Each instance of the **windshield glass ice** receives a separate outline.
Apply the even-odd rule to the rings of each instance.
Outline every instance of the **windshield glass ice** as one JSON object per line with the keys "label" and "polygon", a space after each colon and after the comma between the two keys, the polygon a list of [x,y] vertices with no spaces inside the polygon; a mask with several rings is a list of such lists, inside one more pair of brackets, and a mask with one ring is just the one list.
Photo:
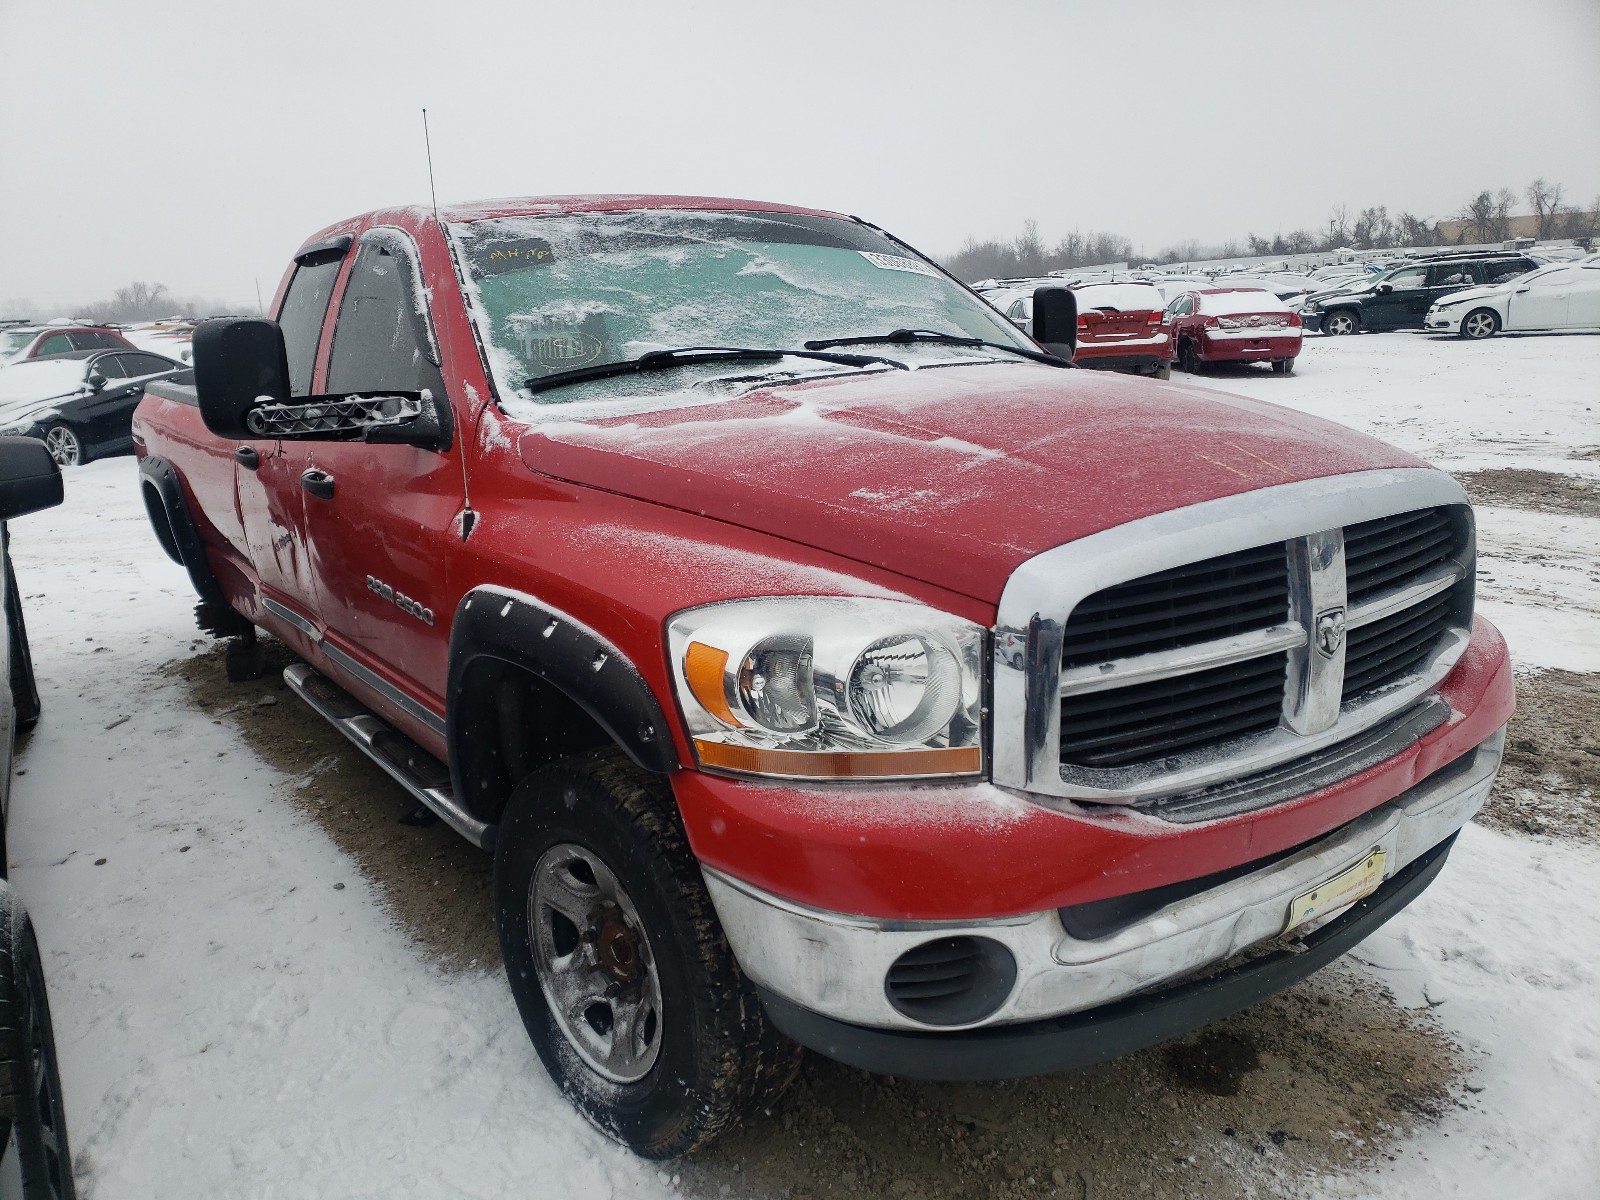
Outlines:
{"label": "windshield glass ice", "polygon": [[[510,412],[530,419],[551,406],[676,392],[711,379],[770,371],[835,372],[854,368],[795,358],[776,364],[727,362],[572,384],[529,394],[524,381],[582,367],[636,359],[651,351],[692,345],[800,349],[807,340],[882,334],[901,328],[931,330],[1033,349],[1008,321],[949,279],[881,233],[853,222],[799,214],[648,210],[489,219],[451,226],[455,245],[469,284],[469,298],[501,400]],[[972,347],[851,345],[839,349],[917,363],[996,354]]]}

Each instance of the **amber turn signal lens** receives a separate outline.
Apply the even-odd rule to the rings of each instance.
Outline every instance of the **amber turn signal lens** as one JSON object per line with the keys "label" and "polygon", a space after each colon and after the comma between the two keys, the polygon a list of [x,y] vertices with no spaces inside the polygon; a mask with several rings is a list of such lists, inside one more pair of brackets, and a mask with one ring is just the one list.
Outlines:
{"label": "amber turn signal lens", "polygon": [[699,642],[689,642],[684,659],[684,677],[695,697],[708,712],[731,727],[740,726],[727,701],[723,683],[729,656],[727,652]]}
{"label": "amber turn signal lens", "polygon": [[756,774],[799,777],[864,778],[977,774],[982,768],[981,749],[975,746],[904,751],[824,752],[760,748],[725,744],[696,738],[695,747],[702,766]]}

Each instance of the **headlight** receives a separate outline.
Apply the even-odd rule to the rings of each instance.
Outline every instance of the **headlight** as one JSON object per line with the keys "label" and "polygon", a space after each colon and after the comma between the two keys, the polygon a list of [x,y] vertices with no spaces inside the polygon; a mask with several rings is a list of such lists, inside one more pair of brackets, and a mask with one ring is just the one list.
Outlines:
{"label": "headlight", "polygon": [[735,601],[687,611],[668,623],[668,640],[677,692],[700,765],[717,770],[784,777],[865,779],[982,774],[982,674],[984,631],[980,626],[912,603],[852,598],[793,597]]}

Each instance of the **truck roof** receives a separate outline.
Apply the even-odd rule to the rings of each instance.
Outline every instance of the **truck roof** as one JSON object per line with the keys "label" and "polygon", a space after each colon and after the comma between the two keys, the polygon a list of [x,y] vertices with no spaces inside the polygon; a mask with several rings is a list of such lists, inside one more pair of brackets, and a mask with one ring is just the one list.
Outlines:
{"label": "truck roof", "polygon": [[[465,223],[501,217],[530,216],[557,216],[575,213],[644,210],[717,211],[769,212],[851,219],[843,214],[810,208],[737,198],[640,194],[589,194],[581,195],[514,197],[465,202],[440,206],[437,215],[446,222]],[[402,213],[418,216],[432,215],[428,206],[410,205],[373,210],[335,223],[309,236],[301,246],[309,246],[330,236],[373,223],[374,219],[390,219]]]}

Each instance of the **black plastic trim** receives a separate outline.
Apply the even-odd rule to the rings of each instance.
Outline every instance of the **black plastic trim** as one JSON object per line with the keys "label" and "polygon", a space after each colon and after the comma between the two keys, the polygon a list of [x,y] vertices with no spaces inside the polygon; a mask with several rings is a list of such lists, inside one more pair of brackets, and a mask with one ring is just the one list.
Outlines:
{"label": "black plastic trim", "polygon": [[168,555],[185,568],[200,603],[196,609],[196,620],[201,629],[218,637],[244,636],[253,633],[253,625],[229,604],[205,557],[204,548],[192,519],[177,470],[169,461],[159,456],[148,456],[140,461],[139,470],[142,491],[147,485],[154,490],[165,515],[170,538],[163,536],[147,498],[148,515],[155,535]]}
{"label": "black plastic trim", "polygon": [[1170,1039],[1229,1016],[1305,978],[1355,946],[1416,898],[1441,870],[1457,835],[1452,835],[1414,861],[1338,919],[1302,939],[1299,952],[1284,949],[1205,977],[1082,1012],[1040,1021],[948,1033],[872,1029],[839,1022],[793,1004],[761,988],[760,996],[773,1023],[787,1036],[813,1050],[848,1065],[884,1074],[924,1080],[971,1081],[1029,1077],[1107,1061]]}
{"label": "black plastic trim", "polygon": [[351,234],[340,234],[304,247],[294,256],[293,261],[300,266],[317,265],[333,259],[342,258],[348,251],[354,240]]}
{"label": "black plastic trim", "polygon": [[526,595],[497,588],[480,588],[468,593],[459,604],[452,623],[447,701],[447,729],[454,794],[464,798],[471,794],[461,776],[463,731],[459,726],[463,683],[473,663],[486,657],[530,671],[582,708],[642,769],[667,774],[679,765],[666,717],[651,688],[631,661],[617,648],[573,618]]}

